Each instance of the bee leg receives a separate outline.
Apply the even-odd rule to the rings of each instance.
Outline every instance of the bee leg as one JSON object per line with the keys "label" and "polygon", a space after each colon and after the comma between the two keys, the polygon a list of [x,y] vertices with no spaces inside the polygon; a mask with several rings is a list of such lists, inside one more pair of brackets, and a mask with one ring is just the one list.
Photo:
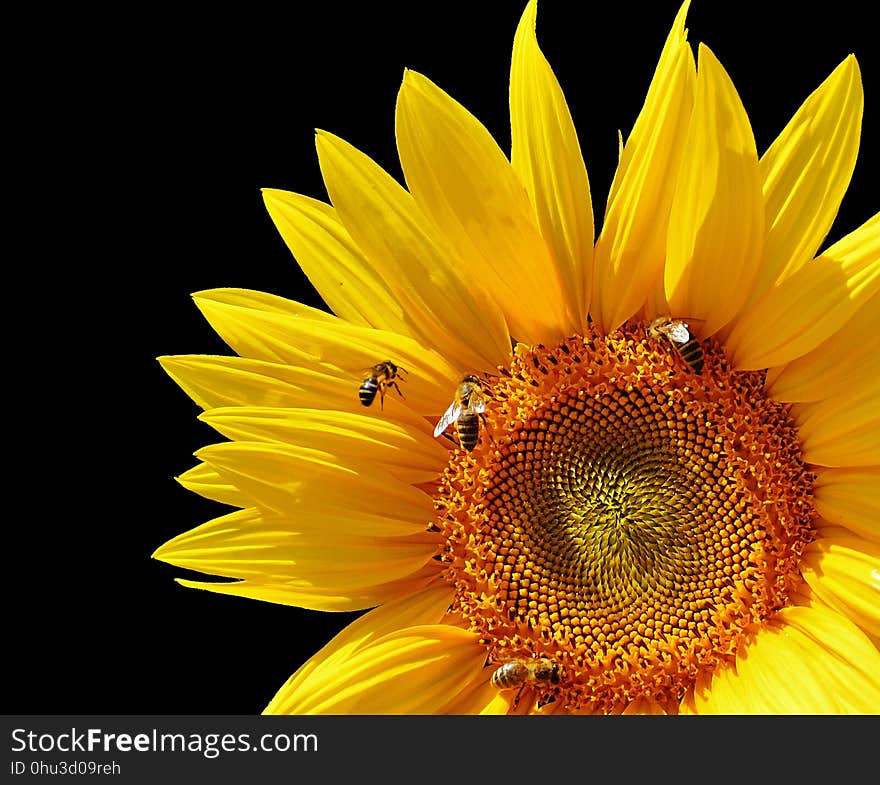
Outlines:
{"label": "bee leg", "polygon": [[379,388],[380,406],[380,410],[384,411],[384,387],[380,386]]}
{"label": "bee leg", "polygon": [[456,447],[460,446],[456,440],[451,436],[447,433],[445,431],[442,435],[448,440]]}
{"label": "bee leg", "polygon": [[490,442],[494,445],[496,444],[494,439],[488,429],[487,422],[486,418],[484,413],[480,413],[479,416],[481,419],[483,425],[482,432],[486,434]]}
{"label": "bee leg", "polygon": [[397,384],[397,383],[393,381],[389,383],[389,386],[394,388],[398,394],[402,399],[405,399],[405,397]]}
{"label": "bee leg", "polygon": [[523,683],[519,688],[515,696],[512,705],[512,709],[516,710],[520,701],[521,696],[526,686],[526,683]]}

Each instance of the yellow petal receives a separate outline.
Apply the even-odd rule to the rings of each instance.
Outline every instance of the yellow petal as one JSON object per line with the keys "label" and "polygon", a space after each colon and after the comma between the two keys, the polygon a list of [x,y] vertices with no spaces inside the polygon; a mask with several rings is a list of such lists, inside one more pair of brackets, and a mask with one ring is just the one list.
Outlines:
{"label": "yellow petal", "polygon": [[501,308],[514,339],[531,344],[560,338],[583,326],[572,321],[571,315],[578,309],[572,292],[566,292],[560,271],[541,236],[525,189],[491,135],[472,115],[428,79],[412,71],[407,71],[398,97],[396,117],[397,144],[406,181],[420,208],[448,238],[465,268],[461,271],[486,288]]}
{"label": "yellow petal", "polygon": [[764,626],[752,642],[738,653],[735,667],[725,667],[713,676],[710,689],[695,696],[697,713],[730,714],[873,714],[880,705],[880,653],[863,632],[842,615],[818,603],[806,607],[798,606],[786,608],[779,612],[774,621]]}
{"label": "yellow petal", "polygon": [[418,209],[411,195],[371,159],[343,140],[325,132],[319,132],[316,141],[321,169],[330,198],[343,224],[403,306],[403,317],[408,326],[406,334],[412,334],[426,345],[443,346],[444,355],[452,359],[464,371],[493,368],[508,359],[510,354],[509,335],[501,311],[479,284],[461,268],[456,269],[450,250],[444,246]]}
{"label": "yellow petal", "polygon": [[192,570],[234,578],[263,578],[300,587],[349,585],[368,586],[384,582],[421,570],[436,550],[437,541],[426,532],[410,532],[404,535],[388,536],[386,532],[404,528],[401,522],[392,520],[374,522],[378,516],[362,516],[360,533],[353,534],[358,517],[350,511],[338,514],[332,509],[324,516],[309,520],[303,517],[286,517],[249,508],[224,515],[177,536],[159,548],[154,554],[155,558]]}
{"label": "yellow petal", "polygon": [[880,465],[880,379],[875,378],[854,389],[817,402],[792,405],[791,414],[797,426],[805,459],[811,463],[823,466],[869,466]]}
{"label": "yellow petal", "polygon": [[[163,368],[186,393],[203,409],[219,408],[227,406],[319,407],[344,411],[369,413],[374,416],[385,417],[392,414],[392,408],[380,414],[373,409],[365,410],[359,399],[358,390],[362,379],[360,374],[356,379],[350,371],[330,367],[320,370],[231,356],[185,355],[158,358]],[[393,415],[396,420],[406,422],[412,428],[424,426],[424,418],[404,407],[394,407]]]}
{"label": "yellow petal", "polygon": [[286,514],[263,510],[262,515],[266,520],[271,520],[277,529],[297,535],[323,540],[329,538],[342,541],[349,537],[391,538],[401,542],[405,540],[418,543],[435,542],[436,535],[426,533],[426,522],[423,518],[417,519],[402,517],[401,511],[390,512],[384,509],[363,509],[370,506],[357,499],[345,498],[341,494],[337,497],[321,496],[318,490],[307,488],[305,493],[292,504],[290,512]]}
{"label": "yellow petal", "polygon": [[510,708],[510,698],[503,693],[499,693],[497,689],[493,688],[494,696],[490,696],[486,704],[480,708],[479,715],[508,715]]}
{"label": "yellow petal", "polygon": [[433,519],[433,503],[428,495],[405,483],[399,482],[386,472],[365,462],[355,468],[348,466],[345,460],[330,452],[275,443],[233,442],[213,445],[200,449],[195,455],[207,463],[222,477],[244,492],[260,507],[284,515],[289,515],[306,506],[322,504],[329,509],[343,505],[345,509],[371,513],[375,512],[376,498],[382,498],[381,513],[391,518],[422,523]]}
{"label": "yellow petal", "polygon": [[851,55],[839,65],[825,81],[803,104],[786,127],[762,157],[760,163],[763,186],[767,232],[764,261],[755,284],[755,296],[760,295],[775,283],[786,278],[814,257],[832,225],[850,181],[858,153],[864,100],[859,69],[855,57]]}
{"label": "yellow petal", "polygon": [[808,546],[803,557],[802,574],[811,588],[819,598],[848,618],[875,639],[880,638],[880,544],[855,536],[846,530],[835,527],[825,527],[819,530],[819,538]]}
{"label": "yellow petal", "polygon": [[652,701],[642,698],[631,702],[622,713],[624,715],[650,715],[661,716],[666,714],[666,711],[660,706]]}
{"label": "yellow petal", "polygon": [[491,677],[492,669],[484,669],[477,676],[473,683],[462,691],[458,696],[444,708],[444,714],[461,715],[503,715],[508,713],[509,703],[502,698],[497,688],[491,684]]}
{"label": "yellow petal", "polygon": [[769,291],[737,319],[725,341],[727,350],[737,368],[743,370],[763,369],[789,362],[807,353],[838,332],[862,306],[880,290],[880,212],[859,228],[832,246],[814,261],[804,266]]}
{"label": "yellow petal", "polygon": [[860,468],[818,468],[816,472],[814,507],[823,519],[833,524],[845,527],[859,535],[875,542],[880,542],[880,466]]}
{"label": "yellow petal", "polygon": [[294,714],[299,713],[295,707],[301,698],[300,692],[309,692],[308,680],[322,681],[344,666],[348,659],[383,636],[398,630],[412,626],[438,624],[443,618],[447,608],[452,599],[452,587],[443,581],[407,596],[401,596],[365,614],[344,628],[319,652],[300,667],[278,692],[264,712],[268,714]]}
{"label": "yellow petal", "polygon": [[880,377],[880,295],[875,295],[862,305],[849,321],[839,330],[814,349],[789,363],[776,369],[772,377],[768,373],[768,379],[765,389],[770,396],[778,400],[789,402],[817,401],[823,398],[838,395],[854,388],[863,387],[872,380]]}
{"label": "yellow petal", "polygon": [[414,541],[414,535],[393,537],[365,536],[370,530],[371,520],[361,520],[364,534],[351,534],[349,521],[338,527],[332,512],[314,522],[269,515],[254,509],[245,509],[217,518],[176,537],[157,549],[153,557],[182,568],[233,579],[240,582],[203,582],[180,580],[186,586],[321,610],[355,610],[371,607],[395,595],[426,584],[438,571],[430,558],[437,548],[425,534],[423,546]]}
{"label": "yellow petal", "polygon": [[397,597],[411,595],[424,590],[436,571],[413,574],[384,584],[361,586],[304,586],[260,579],[248,579],[227,582],[205,581],[177,578],[176,582],[184,587],[224,595],[324,612],[349,612],[375,607]]}
{"label": "yellow petal", "polygon": [[352,382],[341,377],[305,368],[238,357],[200,355],[160,356],[159,361],[163,368],[186,393],[203,409],[233,405],[262,405],[295,406],[306,405],[308,401],[325,400],[334,408],[343,408],[343,403],[355,404],[352,394]]}
{"label": "yellow petal", "polygon": [[408,334],[408,330],[402,307],[377,268],[369,263],[339,220],[331,206],[309,197],[281,190],[263,188],[262,193],[265,205],[277,229],[311,283],[336,315],[355,324]]}
{"label": "yellow petal", "polygon": [[537,0],[530,0],[515,34],[510,79],[511,165],[527,189],[543,238],[556,259],[566,289],[572,293],[578,311],[573,316],[580,324],[586,321],[592,284],[593,214],[588,178],[576,132],[563,92],[549,64],[539,48],[535,34]]}
{"label": "yellow petal", "polygon": [[[416,533],[399,522],[383,521],[374,530],[369,516],[359,517],[349,513],[347,520],[341,520],[330,513],[323,519],[287,518],[250,508],[223,515],[175,537],[156,550],[152,557],[187,569],[230,578],[254,578],[297,586],[321,586],[315,575],[327,576],[335,585],[369,585],[375,581],[355,577],[355,573],[367,571],[356,560],[370,550],[377,552],[366,557],[370,562],[389,561],[401,552],[398,546],[414,540]],[[400,534],[392,537],[394,523]],[[346,563],[346,554],[354,554],[350,562]],[[428,546],[422,552],[431,554]]]}
{"label": "yellow petal", "polygon": [[664,277],[665,291],[672,314],[703,320],[700,337],[712,335],[735,317],[747,298],[762,258],[764,221],[758,162],[754,139],[747,115],[729,77],[710,50],[701,43],[693,111],[671,210]]}
{"label": "yellow petal", "polygon": [[199,495],[217,502],[237,507],[247,507],[250,503],[249,498],[230,483],[224,480],[211,467],[204,463],[200,463],[176,478],[182,486]]}
{"label": "yellow petal", "polygon": [[340,411],[298,408],[228,407],[207,411],[199,418],[230,439],[248,441],[275,441],[331,453],[338,457],[341,464],[354,468],[362,465],[383,467],[402,482],[414,484],[435,480],[447,462],[448,452],[427,430],[420,432],[385,419]]}
{"label": "yellow petal", "polygon": [[274,713],[281,711],[297,714],[444,714],[448,707],[481,670],[486,653],[476,634],[452,626],[436,624],[414,626],[391,632],[364,645],[333,667],[316,669],[293,690],[283,690],[266,711]]}
{"label": "yellow petal", "polygon": [[386,411],[406,405],[421,413],[429,414],[444,410],[461,376],[461,370],[449,365],[445,358],[410,338],[393,333],[349,324],[335,317],[313,319],[308,309],[297,315],[283,314],[241,304],[229,304],[226,289],[196,294],[195,301],[214,329],[239,354],[271,362],[304,365],[334,376],[347,375],[355,393],[363,378],[364,369],[388,359],[406,370],[408,375],[407,398],[402,402],[395,396],[386,396]]}
{"label": "yellow petal", "polygon": [[322,310],[285,298],[270,293],[254,290],[231,288],[218,288],[197,293],[193,296],[197,306],[201,300],[211,300],[267,313],[307,319],[329,323],[337,321],[337,317]]}
{"label": "yellow petal", "polygon": [[[689,4],[687,0],[681,7],[665,43],[643,107],[622,152],[611,188],[602,231],[596,245],[591,317],[606,332],[612,331],[641,308],[649,294],[662,283],[670,211],[693,103],[696,68],[684,25]],[[657,313],[666,312],[665,304]]]}
{"label": "yellow petal", "polygon": [[680,713],[690,715],[720,714],[741,715],[756,713],[751,694],[745,689],[741,687],[736,670],[732,665],[724,664],[708,679],[698,679],[692,693],[686,695],[680,708]]}

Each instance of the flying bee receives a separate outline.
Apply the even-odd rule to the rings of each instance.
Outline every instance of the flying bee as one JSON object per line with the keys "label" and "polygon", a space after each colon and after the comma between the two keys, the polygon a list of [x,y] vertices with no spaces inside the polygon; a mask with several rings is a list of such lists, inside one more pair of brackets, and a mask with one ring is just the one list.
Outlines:
{"label": "flying bee", "polygon": [[402,399],[404,396],[397,383],[398,378],[403,381],[406,375],[406,370],[387,360],[373,366],[365,372],[369,375],[364,379],[359,388],[359,396],[361,403],[365,406],[371,406],[378,392],[380,399],[380,408],[384,409],[384,396],[387,389],[392,387]]}
{"label": "flying bee", "polygon": [[541,684],[558,685],[561,679],[561,669],[559,664],[548,658],[532,658],[534,659],[520,658],[509,660],[501,664],[493,673],[491,679],[491,684],[499,690],[518,688],[513,704],[514,709],[518,705],[521,694],[526,687]]}
{"label": "flying bee", "polygon": [[441,436],[451,424],[455,424],[460,446],[469,452],[474,449],[479,439],[480,419],[484,417],[488,396],[484,383],[476,375],[467,375],[462,380],[455,392],[453,401],[438,421],[434,431],[435,438]]}
{"label": "flying bee", "polygon": [[[688,323],[681,319],[676,319],[666,316],[661,316],[652,320],[646,327],[646,332],[649,337],[657,339],[663,337],[670,343],[685,362],[695,373],[700,374],[703,368],[704,360],[703,348],[699,340],[690,333]],[[688,321],[700,321],[692,319]]]}

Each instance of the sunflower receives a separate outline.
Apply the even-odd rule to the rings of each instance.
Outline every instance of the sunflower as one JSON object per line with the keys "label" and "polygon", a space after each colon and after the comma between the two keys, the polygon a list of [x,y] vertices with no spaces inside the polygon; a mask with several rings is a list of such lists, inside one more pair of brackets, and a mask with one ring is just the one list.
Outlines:
{"label": "sunflower", "polygon": [[587,170],[564,95],[535,37],[536,1],[531,0],[515,33],[510,79],[511,151],[509,159],[478,120],[425,76],[406,71],[396,105],[396,135],[406,189],[353,145],[319,130],[316,148],[330,203],[271,188],[262,192],[271,219],[333,314],[265,293],[230,288],[199,292],[195,304],[238,356],[174,356],[159,359],[224,440],[196,452],[199,463],[178,479],[187,488],[237,509],[162,545],[155,558],[227,581],[179,581],[187,586],[323,611],[368,610],[297,670],[269,703],[267,713],[872,713],[880,710],[880,300],[880,213],[819,254],[853,172],[859,146],[863,96],[856,57],[847,57],[809,97],[761,157],[736,88],[710,49],[687,43],[685,1],[666,40],[642,109],[621,152],[597,239]]}

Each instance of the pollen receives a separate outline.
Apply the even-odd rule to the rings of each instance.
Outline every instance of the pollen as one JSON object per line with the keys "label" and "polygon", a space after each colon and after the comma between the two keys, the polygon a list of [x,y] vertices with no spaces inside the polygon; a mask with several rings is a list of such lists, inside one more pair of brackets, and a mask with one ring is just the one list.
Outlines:
{"label": "pollen", "polygon": [[806,468],[788,407],[765,397],[763,373],[732,371],[713,340],[703,341],[704,365],[697,374],[666,341],[647,336],[644,324],[630,324],[610,335],[587,334],[566,339],[555,347],[517,345],[512,363],[487,382],[491,392],[478,447],[470,453],[454,450],[437,492],[437,522],[444,539],[439,557],[456,596],[449,611],[480,637],[494,666],[516,659],[546,656],[560,666],[560,684],[534,686],[532,707],[552,703],[557,711],[614,713],[642,700],[672,713],[695,681],[731,661],[761,623],[788,604],[801,583],[798,568],[803,550],[814,537],[813,476]]}

